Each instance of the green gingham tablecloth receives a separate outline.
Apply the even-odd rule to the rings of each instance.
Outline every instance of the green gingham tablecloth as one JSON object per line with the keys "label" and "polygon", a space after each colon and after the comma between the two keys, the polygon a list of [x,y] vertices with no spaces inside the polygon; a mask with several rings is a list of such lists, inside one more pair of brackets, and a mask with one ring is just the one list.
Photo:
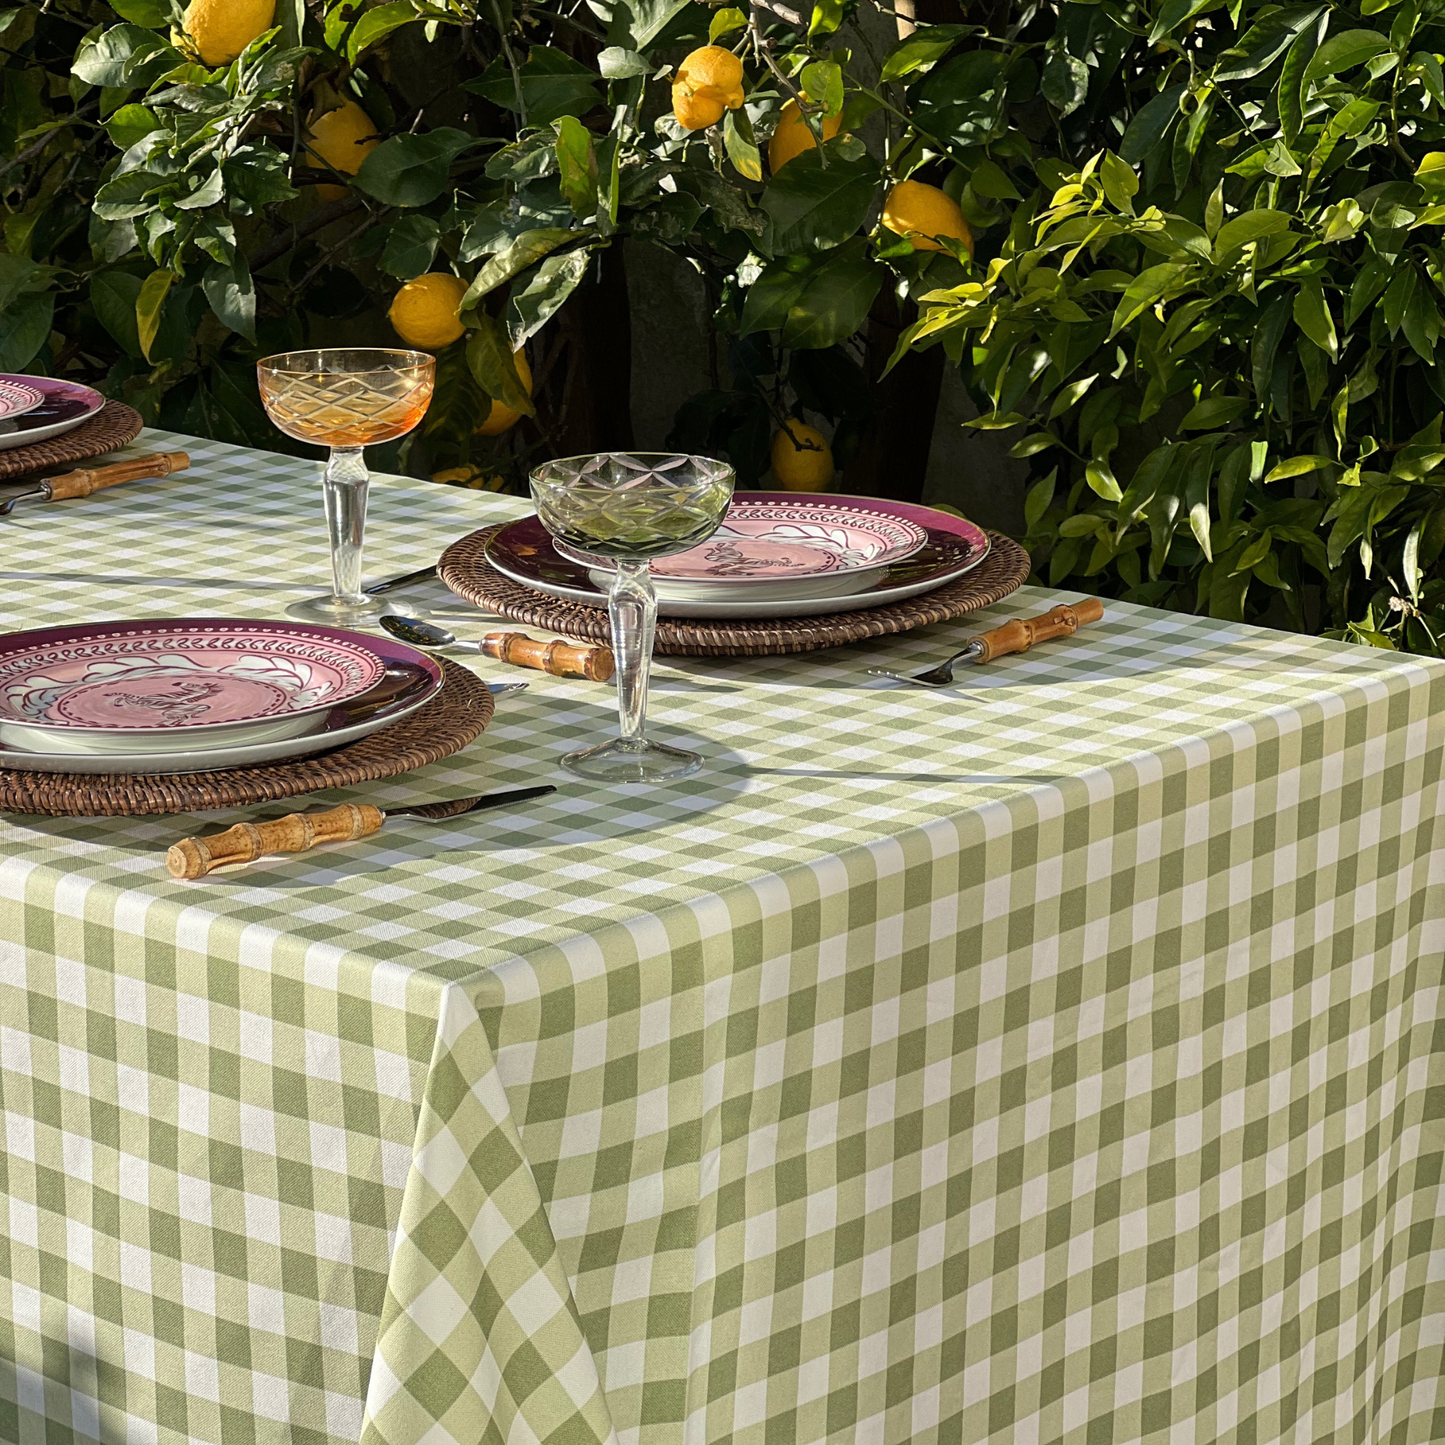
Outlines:
{"label": "green gingham tablecloth", "polygon": [[[1055,597],[1027,589],[972,621],[802,658],[665,663],[656,670],[656,731],[708,754],[707,771],[667,787],[601,789],[556,772],[559,753],[610,728],[611,690],[537,676],[463,755],[350,796],[386,805],[556,779],[548,801],[178,884],[161,867],[170,841],[240,814],[123,820],[0,819],[0,1440],[296,1445],[663,1445],[929,1442],[1418,1445],[1443,1438],[1445,1043],[1440,1004],[1445,903],[1440,774],[1445,667],[1413,658],[1120,605],[1080,637],[972,673],[951,693],[901,689],[865,676],[866,665],[924,665],[978,625],[1042,611]],[[152,432],[131,449],[190,445],[194,472],[20,514],[0,525],[0,626],[111,616],[268,615],[326,575],[315,464]],[[418,567],[461,532],[522,510],[519,500],[386,480],[374,490],[368,574]]]}

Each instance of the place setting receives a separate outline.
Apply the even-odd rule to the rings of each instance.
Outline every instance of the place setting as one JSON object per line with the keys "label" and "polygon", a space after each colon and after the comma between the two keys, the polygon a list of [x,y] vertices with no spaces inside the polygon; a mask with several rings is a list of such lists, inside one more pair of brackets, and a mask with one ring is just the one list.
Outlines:
{"label": "place setting", "polygon": [[[1026,579],[1029,558],[1017,544],[947,511],[877,498],[736,490],[734,470],[720,459],[671,453],[603,453],[542,463],[530,475],[534,513],[460,537],[433,564],[365,588],[361,584],[369,481],[364,448],[407,435],[425,415],[435,387],[435,358],[420,351],[326,349],[279,354],[257,363],[259,393],[271,421],[290,438],[327,448],[320,489],[331,554],[332,591],[289,604],[277,620],[212,617],[78,623],[0,637],[0,806],[12,812],[91,816],[178,812],[248,805],[398,776],[461,751],[489,726],[498,699],[527,688],[525,680],[484,680],[449,654],[469,652],[516,668],[616,687],[618,735],[561,756],[564,773],[600,784],[670,782],[701,770],[701,755],[648,736],[645,717],[652,656],[763,657],[832,647],[945,621],[1004,598]],[[367,836],[350,814],[347,823],[266,825],[267,832],[209,851],[194,839],[177,876],[190,878],[266,853]],[[184,470],[190,458],[173,452],[39,481],[0,503],[0,516],[23,504],[83,497],[107,485]],[[549,637],[490,627],[479,637],[461,637],[405,597],[411,585],[434,578],[489,615],[546,629]],[[995,629],[954,658],[984,661],[1069,632],[1100,614],[1096,605]],[[0,378],[0,423],[44,413],[43,379]],[[952,678],[936,669],[919,686],[948,686]]]}

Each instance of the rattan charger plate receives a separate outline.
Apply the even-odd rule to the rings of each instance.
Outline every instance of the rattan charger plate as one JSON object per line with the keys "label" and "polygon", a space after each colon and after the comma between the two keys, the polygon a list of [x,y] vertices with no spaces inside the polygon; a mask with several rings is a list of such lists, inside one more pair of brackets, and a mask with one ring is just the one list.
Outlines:
{"label": "rattan charger plate", "polygon": [[[974,570],[930,592],[896,603],[857,611],[787,619],[707,620],[658,618],[655,651],[658,655],[737,657],[768,656],[819,650],[906,631],[955,618],[1003,599],[1023,584],[1030,572],[1029,556],[1021,546],[999,533],[990,531],[991,552]],[[587,641],[605,642],[610,639],[607,610],[541,594],[497,572],[485,559],[486,542],[499,528],[494,526],[470,534],[449,547],[438,562],[439,576],[456,595],[509,619]]]}
{"label": "rattan charger plate", "polygon": [[445,679],[441,692],[410,716],[328,754],[246,768],[173,775],[102,775],[25,772],[0,768],[0,811],[53,816],[94,817],[176,813],[252,804],[388,778],[446,758],[467,746],[485,729],[493,714],[494,700],[486,684],[460,665],[441,658]]}
{"label": "rattan charger plate", "polygon": [[28,475],[44,468],[89,459],[130,443],[139,433],[144,425],[140,414],[130,407],[110,399],[98,413],[72,430],[44,441],[0,451],[0,480]]}

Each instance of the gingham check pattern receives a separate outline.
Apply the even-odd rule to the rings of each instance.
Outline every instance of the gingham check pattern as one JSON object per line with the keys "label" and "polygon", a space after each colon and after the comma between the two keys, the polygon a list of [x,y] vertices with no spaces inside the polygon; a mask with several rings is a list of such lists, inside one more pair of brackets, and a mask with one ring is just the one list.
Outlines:
{"label": "gingham check pattern", "polygon": [[[1419,1445],[1445,1437],[1445,1199],[1443,667],[1422,660],[1114,604],[1102,625],[933,694],[867,679],[866,665],[923,666],[980,624],[1041,611],[1056,598],[1027,590],[968,622],[800,658],[665,663],[654,676],[655,729],[708,754],[706,772],[663,788],[604,790],[558,773],[557,754],[610,728],[609,691],[538,676],[458,758],[348,796],[385,805],[554,778],[562,787],[545,805],[431,825],[182,886],[160,866],[166,844],[237,814],[142,820],[7,820],[0,824],[0,1101],[4,1114],[0,1272],[0,1439],[25,1442],[433,1445],[791,1445],[795,1442],[1244,1445]],[[314,465],[151,432],[133,449],[192,445],[193,473],[22,514],[1,525],[4,627],[109,615],[271,614],[326,570]],[[396,481],[374,492],[369,575],[408,571],[463,531],[521,509],[518,501]]]}

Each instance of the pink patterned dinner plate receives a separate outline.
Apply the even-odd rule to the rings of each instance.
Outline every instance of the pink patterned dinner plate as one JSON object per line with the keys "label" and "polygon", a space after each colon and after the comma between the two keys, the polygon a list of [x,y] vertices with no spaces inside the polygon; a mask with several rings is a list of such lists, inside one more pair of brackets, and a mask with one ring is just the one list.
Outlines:
{"label": "pink patterned dinner plate", "polygon": [[0,420],[21,416],[42,406],[45,400],[44,394],[35,386],[14,376],[0,374]]}
{"label": "pink patterned dinner plate", "polygon": [[[817,579],[814,591],[804,581],[796,594],[785,599],[769,595],[753,600],[713,596],[678,598],[659,588],[659,615],[669,617],[717,618],[780,618],[834,613],[890,605],[941,586],[982,563],[991,548],[986,532],[961,517],[924,506],[881,499],[846,497],[839,500],[913,523],[926,529],[926,545],[906,558],[868,573],[857,591],[840,594],[831,578]],[[486,543],[485,559],[498,573],[544,594],[597,607],[606,607],[605,579],[594,557],[581,560],[562,554],[535,514],[502,526]],[[787,494],[745,493],[747,501],[766,502]]]}
{"label": "pink patterned dinner plate", "polygon": [[105,405],[105,398],[93,388],[61,379],[17,374],[0,374],[0,382],[23,384],[39,394],[40,400],[33,410],[0,419],[0,450],[31,445],[67,433],[99,413]]}
{"label": "pink patterned dinner plate", "polygon": [[[880,511],[868,504],[872,499],[835,498],[800,500],[791,493],[737,493],[719,530],[705,542],[685,552],[652,560],[651,573],[660,581],[721,584],[767,584],[833,577],[852,571],[869,571],[905,560],[927,545],[928,528],[907,517]],[[613,564],[559,543],[557,551],[600,570],[611,571]]]}
{"label": "pink patterned dinner plate", "polygon": [[208,746],[210,741],[264,740],[310,729],[313,716],[370,692],[386,679],[391,663],[404,660],[410,667],[424,657],[415,650],[358,634],[300,623],[221,619],[114,622],[42,629],[0,637],[0,736],[72,737],[105,752],[125,747]]}

